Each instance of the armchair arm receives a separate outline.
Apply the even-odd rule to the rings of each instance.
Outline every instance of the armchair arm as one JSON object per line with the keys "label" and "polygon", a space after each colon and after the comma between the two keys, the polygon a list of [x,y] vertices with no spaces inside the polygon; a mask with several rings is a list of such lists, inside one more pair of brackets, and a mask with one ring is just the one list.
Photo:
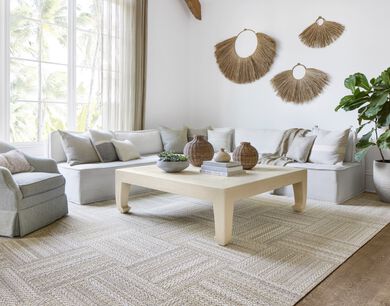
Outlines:
{"label": "armchair arm", "polygon": [[0,210],[16,210],[18,201],[22,199],[23,196],[18,186],[15,182],[9,170],[3,167],[0,167]]}
{"label": "armchair arm", "polygon": [[30,156],[26,154],[24,154],[27,160],[32,166],[33,167],[35,172],[57,173],[59,173],[59,172],[56,161],[52,159],[42,158],[38,158]]}

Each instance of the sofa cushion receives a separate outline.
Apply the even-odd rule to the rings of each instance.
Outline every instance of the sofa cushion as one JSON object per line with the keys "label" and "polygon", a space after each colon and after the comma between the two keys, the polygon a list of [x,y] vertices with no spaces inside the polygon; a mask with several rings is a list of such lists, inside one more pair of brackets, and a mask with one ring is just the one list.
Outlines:
{"label": "sofa cushion", "polygon": [[63,131],[58,131],[61,136],[61,140],[63,148],[67,158],[67,162],[71,165],[75,165],[79,164],[99,162],[99,158],[96,152],[88,135],[83,134],[81,135],[75,135],[71,133]]}
{"label": "sofa cushion", "polygon": [[155,154],[150,154],[152,155],[141,156],[141,158],[128,161],[124,162],[120,161],[111,162],[107,163],[95,163],[83,164],[72,166],[66,163],[62,163],[58,164],[59,170],[64,169],[78,171],[95,171],[97,174],[99,170],[106,169],[114,169],[127,167],[147,165],[158,161],[159,157]]}
{"label": "sofa cushion", "polygon": [[320,129],[313,131],[312,133],[317,136],[311,151],[309,158],[309,162],[315,163],[326,164],[335,164],[343,162],[346,154],[346,150],[348,142],[348,138],[350,133],[350,128],[342,131],[328,131]]}
{"label": "sofa cushion", "polygon": [[201,128],[193,128],[187,127],[188,131],[187,135],[188,141],[192,141],[193,140],[195,136],[203,136],[207,141],[208,134],[208,130],[212,130],[212,128],[210,125],[209,127]]}
{"label": "sofa cushion", "polygon": [[116,152],[115,148],[112,142],[111,142],[114,138],[114,134],[110,131],[102,131],[90,129],[89,132],[92,143],[96,151],[101,162],[109,162],[116,161],[118,160],[118,156]]}
{"label": "sofa cushion", "polygon": [[152,129],[151,130],[131,131],[132,132],[126,131],[120,131],[114,132],[116,139],[121,140],[129,140],[134,144],[141,155],[154,154],[160,153],[163,149],[160,133],[158,130]]}
{"label": "sofa cushion", "polygon": [[283,130],[267,129],[254,129],[237,128],[235,131],[235,140],[236,146],[242,142],[250,142],[252,146],[254,146],[260,154],[269,153],[275,153],[278,146],[283,136],[284,132]]}
{"label": "sofa cushion", "polygon": [[182,129],[180,130],[176,130],[164,127],[160,127],[160,131],[163,144],[164,148],[164,151],[176,153],[183,153],[184,148],[187,142],[188,142],[187,135],[187,128]]}
{"label": "sofa cushion", "polygon": [[127,161],[140,158],[140,155],[134,144],[128,140],[122,140],[124,141],[114,139],[113,141],[112,139],[112,144],[114,145],[115,149],[120,161]]}
{"label": "sofa cushion", "polygon": [[286,154],[286,157],[299,162],[301,163],[305,163],[309,157],[310,151],[312,147],[315,140],[316,136],[299,136],[299,135],[295,137]]}
{"label": "sofa cushion", "polygon": [[[143,156],[139,159],[133,160],[126,162],[117,162],[103,163],[87,164],[74,166],[70,166],[66,163],[62,163],[58,165],[60,171],[65,177],[67,181],[65,190],[69,200],[71,202],[79,204],[86,204],[98,201],[113,199],[115,198],[115,173],[116,169],[141,166],[155,164],[159,158],[155,153],[154,155]],[[146,190],[137,186],[131,186],[131,193],[144,192]]]}
{"label": "sofa cushion", "polygon": [[314,170],[333,171],[340,171],[345,170],[356,167],[360,167],[361,165],[360,163],[354,162],[350,163],[346,162],[338,164],[327,164],[311,163],[309,162],[305,163],[301,163],[297,162],[295,163],[290,163],[285,166],[287,167],[294,168],[298,168]]}
{"label": "sofa cushion", "polygon": [[223,148],[224,149],[228,152],[232,152],[234,148],[233,147],[233,143],[234,129],[230,128],[214,128],[216,129],[208,130],[208,140],[212,145],[214,149],[215,153],[216,152]]}
{"label": "sofa cushion", "polygon": [[19,187],[22,193],[24,198],[49,191],[55,189],[64,185],[65,181],[64,177],[61,174],[55,173],[29,172],[27,173],[19,173],[12,176]]}

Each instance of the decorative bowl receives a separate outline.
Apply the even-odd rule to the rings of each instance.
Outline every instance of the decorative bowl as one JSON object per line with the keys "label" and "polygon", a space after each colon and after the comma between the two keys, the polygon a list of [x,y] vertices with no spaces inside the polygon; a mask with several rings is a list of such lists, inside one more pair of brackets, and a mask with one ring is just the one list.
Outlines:
{"label": "decorative bowl", "polygon": [[188,167],[189,165],[189,161],[181,161],[171,162],[159,160],[158,162],[157,160],[157,166],[164,171],[168,173],[177,173],[182,171]]}

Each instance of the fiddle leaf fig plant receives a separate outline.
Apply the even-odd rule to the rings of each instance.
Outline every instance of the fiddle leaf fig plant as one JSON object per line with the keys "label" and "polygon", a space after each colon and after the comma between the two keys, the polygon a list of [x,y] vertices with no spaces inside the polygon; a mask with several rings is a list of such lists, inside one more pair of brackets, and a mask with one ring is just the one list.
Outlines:
{"label": "fiddle leaf fig plant", "polygon": [[356,146],[357,150],[355,157],[358,160],[362,160],[371,147],[376,146],[379,150],[383,162],[386,162],[384,157],[383,150],[390,149],[390,67],[388,69],[382,72],[380,76],[373,78],[369,82],[365,75],[361,73],[356,73],[346,78],[344,83],[345,87],[351,91],[351,94],[342,98],[335,110],[342,109],[346,111],[352,111],[357,110],[358,114],[358,122],[359,126],[357,130],[358,135],[365,127],[369,130],[361,137]]}

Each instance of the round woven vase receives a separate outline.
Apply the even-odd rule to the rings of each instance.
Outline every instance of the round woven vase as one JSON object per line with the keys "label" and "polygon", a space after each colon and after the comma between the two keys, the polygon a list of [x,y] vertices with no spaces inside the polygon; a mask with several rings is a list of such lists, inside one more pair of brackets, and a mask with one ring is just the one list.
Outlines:
{"label": "round woven vase", "polygon": [[193,166],[200,167],[204,161],[212,160],[212,159],[214,155],[214,149],[212,145],[206,140],[205,140],[203,136],[195,136],[193,140],[186,144],[184,148],[184,153],[187,157],[189,161]]}
{"label": "round woven vase", "polygon": [[241,144],[237,147],[236,148],[233,153],[233,160],[241,163],[243,167],[243,169],[248,170],[249,170],[256,166],[259,157],[258,154],[257,150],[248,142],[241,142]]}

